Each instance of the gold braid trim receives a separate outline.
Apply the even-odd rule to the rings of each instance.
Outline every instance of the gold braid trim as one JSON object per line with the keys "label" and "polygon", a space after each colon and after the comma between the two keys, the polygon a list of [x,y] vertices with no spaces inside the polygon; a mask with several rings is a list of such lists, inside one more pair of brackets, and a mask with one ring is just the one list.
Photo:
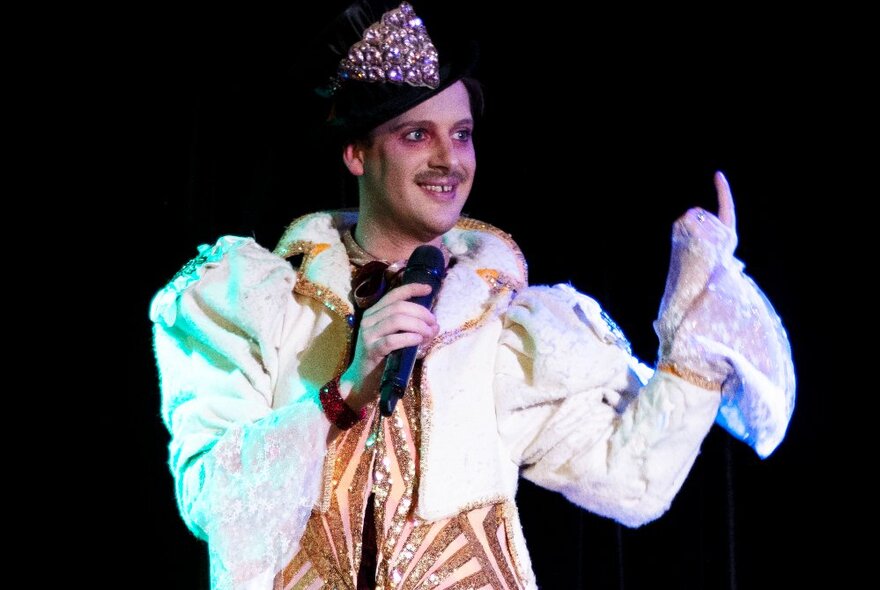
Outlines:
{"label": "gold braid trim", "polygon": [[[514,253],[518,262],[522,275],[524,284],[528,284],[528,266],[525,258],[517,243],[515,242],[510,234],[488,223],[467,217],[460,217],[455,226],[460,229],[485,231],[492,234],[501,239],[509,246]],[[521,285],[515,285],[514,288],[518,290]]]}
{"label": "gold braid trim", "polygon": [[656,370],[671,374],[701,388],[714,391],[721,391],[722,383],[706,378],[688,369],[682,368],[671,362],[661,362],[658,366]]}

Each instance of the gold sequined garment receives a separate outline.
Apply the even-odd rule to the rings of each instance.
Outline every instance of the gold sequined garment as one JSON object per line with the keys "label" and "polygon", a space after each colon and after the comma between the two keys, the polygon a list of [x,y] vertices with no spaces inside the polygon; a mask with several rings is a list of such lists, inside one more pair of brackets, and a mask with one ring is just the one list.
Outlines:
{"label": "gold sequined garment", "polygon": [[[373,492],[378,552],[377,559],[376,588],[402,590],[435,589],[522,590],[508,546],[504,503],[482,506],[448,519],[430,522],[416,518],[414,511],[414,492],[418,481],[419,393],[411,386],[390,418],[381,418],[376,403],[371,407],[367,418],[339,436],[333,476],[333,492],[328,513],[314,512],[308,524],[299,551],[280,575],[275,587],[285,589],[355,589],[361,553],[361,539],[366,503]],[[418,383],[418,362],[410,384]]]}

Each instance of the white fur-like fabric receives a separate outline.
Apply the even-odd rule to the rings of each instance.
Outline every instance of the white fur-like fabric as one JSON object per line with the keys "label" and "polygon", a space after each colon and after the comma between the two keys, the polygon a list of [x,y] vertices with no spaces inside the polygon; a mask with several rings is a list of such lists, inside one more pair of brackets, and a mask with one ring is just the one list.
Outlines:
{"label": "white fur-like fabric", "polygon": [[563,285],[531,287],[517,296],[507,314],[496,366],[495,386],[499,431],[515,463],[523,467],[523,476],[546,488],[558,491],[580,506],[630,526],[639,526],[658,517],[669,507],[699,451],[700,444],[713,423],[720,401],[718,393],[704,390],[670,375],[652,372],[630,355],[620,334],[604,320],[593,302]]}
{"label": "white fur-like fabric", "polygon": [[[720,395],[665,372],[655,372],[632,356],[624,336],[594,300],[566,285],[528,287],[525,261],[515,243],[503,232],[474,220],[464,220],[442,238],[455,259],[434,302],[441,333],[426,347],[422,375],[420,470],[417,515],[427,520],[449,517],[491,502],[513,503],[520,475],[563,495],[584,508],[634,527],[656,518],[669,508],[718,413]],[[292,222],[273,253],[246,238],[223,238],[157,294],[152,307],[157,358],[162,378],[163,416],[172,435],[170,461],[183,517],[195,534],[208,538],[221,570],[262,587],[266,572],[284,561],[300,538],[299,519],[309,506],[325,507],[316,478],[324,462],[329,425],[316,402],[318,388],[338,371],[351,335],[345,316],[352,311],[351,268],[341,235],[358,220],[353,210],[310,214]],[[515,523],[510,535],[521,575],[531,589],[535,587],[523,535]],[[233,556],[235,543],[245,543],[257,549]],[[304,255],[297,269],[284,259],[296,254]],[[245,507],[241,499],[256,497],[261,501]],[[241,532],[253,518],[259,524]]]}
{"label": "white fur-like fabric", "polygon": [[154,297],[151,307],[156,358],[160,373],[163,419],[172,436],[169,446],[169,466],[175,481],[177,502],[183,520],[196,536],[208,542],[212,583],[214,589],[270,588],[274,576],[299,548],[299,542],[318,497],[329,425],[317,402],[317,385],[299,382],[298,388],[279,386],[288,383],[283,377],[296,372],[297,356],[285,354],[288,333],[314,334],[323,330],[314,305],[296,303],[292,292],[297,278],[290,265],[249,239],[225,237],[211,248],[202,248],[199,256]]}

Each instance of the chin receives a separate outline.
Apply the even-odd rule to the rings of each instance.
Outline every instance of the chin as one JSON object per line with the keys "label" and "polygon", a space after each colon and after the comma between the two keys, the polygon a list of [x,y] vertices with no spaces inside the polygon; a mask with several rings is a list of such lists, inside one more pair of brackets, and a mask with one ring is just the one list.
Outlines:
{"label": "chin", "polygon": [[456,216],[455,220],[439,219],[434,219],[429,223],[424,224],[419,230],[420,235],[419,240],[423,243],[428,243],[440,237],[452,229],[455,225],[458,219]]}
{"label": "chin", "polygon": [[447,217],[442,220],[438,220],[438,222],[436,225],[436,231],[438,231],[440,235],[444,234],[454,228],[459,219],[461,215],[461,210],[459,210]]}

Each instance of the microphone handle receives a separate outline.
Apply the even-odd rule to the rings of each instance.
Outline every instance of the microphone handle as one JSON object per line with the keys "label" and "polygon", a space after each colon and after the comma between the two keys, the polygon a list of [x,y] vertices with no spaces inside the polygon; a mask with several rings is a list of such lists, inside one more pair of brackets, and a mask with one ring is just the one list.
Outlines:
{"label": "microphone handle", "polygon": [[[398,400],[403,397],[414,366],[418,349],[417,345],[404,348],[394,351],[388,355],[380,384],[380,394],[379,407],[382,416],[388,417],[392,414]],[[412,298],[409,300],[428,308],[433,303],[433,292],[426,295]]]}

